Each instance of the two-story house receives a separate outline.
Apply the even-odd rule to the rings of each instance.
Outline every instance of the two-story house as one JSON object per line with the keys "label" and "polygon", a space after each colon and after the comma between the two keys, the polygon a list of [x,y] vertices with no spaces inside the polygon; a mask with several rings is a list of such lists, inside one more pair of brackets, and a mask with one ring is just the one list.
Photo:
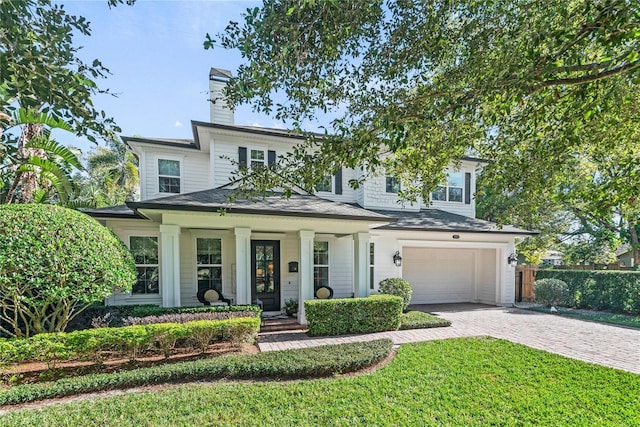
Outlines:
{"label": "two-story house", "polygon": [[[508,305],[514,302],[514,269],[509,263],[515,252],[514,240],[531,232],[509,227],[500,229],[493,223],[475,219],[475,175],[482,162],[473,158],[464,158],[459,169],[450,169],[447,181],[437,188],[428,201],[404,207],[398,203],[398,184],[393,177],[380,176],[367,180],[358,190],[348,186],[348,180],[359,177],[362,171],[345,168],[318,186],[315,194],[295,193],[288,199],[275,196],[260,200],[228,200],[230,175],[238,163],[251,167],[270,164],[304,138],[284,130],[234,125],[234,113],[221,102],[211,103],[211,122],[192,122],[193,140],[124,137],[125,144],[140,160],[140,200],[121,206],[88,211],[114,231],[131,250],[137,263],[138,279],[131,292],[110,297],[107,305],[156,304],[164,306],[192,306],[200,304],[196,296],[199,290],[213,288],[237,304],[247,304],[259,299],[267,312],[280,311],[287,299],[307,300],[314,298],[314,290],[323,285],[331,286],[335,297],[363,297],[376,292],[378,281],[390,277],[401,277],[413,284],[413,303],[479,302],[498,305]],[[211,93],[219,96],[230,75],[228,71],[212,68],[210,75]],[[299,321],[305,324],[304,307],[300,303]]]}

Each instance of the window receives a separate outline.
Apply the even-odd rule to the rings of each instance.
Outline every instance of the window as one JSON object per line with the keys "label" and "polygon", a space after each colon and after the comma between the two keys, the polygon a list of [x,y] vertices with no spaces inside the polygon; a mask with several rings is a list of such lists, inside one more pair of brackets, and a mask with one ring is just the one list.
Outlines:
{"label": "window", "polygon": [[370,285],[370,289],[373,290],[374,288],[374,251],[375,253],[374,247],[374,243],[370,243],[369,260]]}
{"label": "window", "polygon": [[159,276],[158,253],[158,237],[130,236],[130,251],[135,261],[137,273],[137,280],[132,289],[132,294],[159,294]]}
{"label": "window", "polygon": [[315,188],[317,192],[332,192],[332,177],[330,176],[324,176],[321,181],[317,184],[316,184]]}
{"label": "window", "polygon": [[158,188],[160,193],[180,193],[180,162],[176,160],[158,159],[158,176],[159,184]]}
{"label": "window", "polygon": [[394,177],[386,177],[386,192],[389,193],[397,193],[399,192],[401,188],[399,180],[398,180]]}
{"label": "window", "polygon": [[432,200],[435,201],[463,202],[464,178],[463,173],[451,173],[448,177],[446,185],[437,186],[435,192],[432,192]]}
{"label": "window", "polygon": [[314,242],[314,291],[323,286],[329,286],[329,242]]}
{"label": "window", "polygon": [[205,289],[214,289],[222,293],[222,244],[221,239],[211,238],[196,238],[196,260],[198,291]]}
{"label": "window", "polygon": [[251,154],[250,161],[251,167],[260,167],[265,165],[265,158],[264,151],[262,150],[256,150],[252,149],[251,151],[250,149],[250,156]]}

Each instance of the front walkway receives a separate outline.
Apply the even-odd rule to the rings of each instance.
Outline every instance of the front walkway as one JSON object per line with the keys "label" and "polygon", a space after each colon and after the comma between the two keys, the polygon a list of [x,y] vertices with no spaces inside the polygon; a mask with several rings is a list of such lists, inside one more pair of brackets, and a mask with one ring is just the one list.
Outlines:
{"label": "front walkway", "polygon": [[503,339],[572,358],[636,373],[640,373],[640,330],[585,321],[513,308],[506,308],[475,304],[416,305],[410,308],[429,312],[451,321],[453,326],[440,328],[385,332],[371,334],[313,338],[302,332],[270,333],[261,334],[258,343],[261,351],[266,351],[290,349],[348,342],[369,341],[382,338],[389,338],[396,344],[451,338],[475,336],[489,336]]}

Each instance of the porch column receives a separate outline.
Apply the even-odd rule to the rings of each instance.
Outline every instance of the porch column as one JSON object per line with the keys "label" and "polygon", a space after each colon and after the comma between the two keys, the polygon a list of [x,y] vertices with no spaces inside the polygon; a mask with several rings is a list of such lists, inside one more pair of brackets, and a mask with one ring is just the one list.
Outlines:
{"label": "porch column", "polygon": [[307,230],[299,230],[300,250],[300,262],[299,273],[300,277],[299,292],[299,297],[298,322],[303,325],[307,324],[304,306],[304,301],[314,299],[313,272],[314,240],[315,232]]}
{"label": "porch column", "polygon": [[160,234],[161,258],[161,274],[162,284],[161,288],[162,296],[162,303],[163,307],[178,307],[181,305],[180,296],[180,247],[179,243],[180,233],[180,227],[176,225],[161,224],[159,228]]}
{"label": "porch column", "polygon": [[236,248],[236,304],[251,304],[251,278],[250,273],[251,259],[251,247],[250,242],[251,232],[251,228],[236,228],[234,229]]}
{"label": "porch column", "polygon": [[353,235],[354,245],[354,297],[367,297],[369,293],[370,270],[369,265],[369,247],[371,236],[369,233],[356,233]]}

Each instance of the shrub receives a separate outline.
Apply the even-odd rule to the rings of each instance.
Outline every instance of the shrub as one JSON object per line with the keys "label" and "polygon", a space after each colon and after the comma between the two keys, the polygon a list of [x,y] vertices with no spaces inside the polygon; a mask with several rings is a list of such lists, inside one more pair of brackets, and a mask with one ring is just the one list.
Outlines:
{"label": "shrub", "polygon": [[403,298],[404,304],[403,310],[406,310],[411,301],[412,293],[412,288],[409,282],[400,278],[388,278],[383,280],[379,284],[379,292],[383,294],[388,294],[398,296]]}
{"label": "shrub", "polygon": [[420,311],[408,311],[402,315],[400,330],[440,327],[450,326],[451,322],[445,319]]}
{"label": "shrub", "polygon": [[404,301],[400,297],[388,295],[375,295],[367,298],[356,298],[321,300],[308,300],[304,302],[310,335],[334,335],[356,333],[365,333],[394,330],[399,329]]}
{"label": "shrub", "polygon": [[182,307],[164,307],[146,305],[142,306],[133,306],[131,311],[128,316],[133,317],[161,316],[165,315],[174,314],[199,313],[223,313],[240,312],[253,313],[254,316],[259,317],[261,314],[261,310],[259,306],[255,305],[243,305],[221,306]]}
{"label": "shrub", "polygon": [[159,323],[185,323],[200,320],[224,320],[233,318],[252,317],[256,317],[257,311],[200,311],[202,312],[188,313],[190,312],[183,313],[167,314],[156,316],[134,317],[128,317],[123,320],[123,324],[126,326],[133,325],[147,325]]}
{"label": "shrub", "polygon": [[140,352],[146,349],[159,349],[168,358],[178,341],[188,345],[195,343],[203,352],[212,341],[226,340],[237,346],[254,341],[260,326],[260,318],[251,318],[236,318],[224,320],[201,320],[182,324],[174,323],[135,325],[117,328],[97,328],[64,333],[39,334],[29,338],[17,338],[0,341],[0,360],[7,363],[20,363],[31,360],[46,362],[51,365],[64,360],[89,358],[98,361],[102,359],[102,352],[107,352],[126,355],[134,360]]}
{"label": "shrub", "polygon": [[381,361],[391,353],[393,344],[389,338],[367,342],[353,343],[244,355],[233,355],[187,362],[106,374],[98,374],[67,378],[45,383],[20,385],[0,391],[0,406],[24,403],[32,401],[121,388],[134,387],[177,381],[192,381],[225,378],[247,379],[252,378],[268,378],[279,379],[328,376],[336,374],[351,372],[371,366]]}
{"label": "shrub", "polygon": [[536,303],[537,302],[547,306],[551,306],[555,302],[562,304],[564,303],[567,296],[568,290],[567,284],[564,281],[556,279],[540,279],[533,282]]}
{"label": "shrub", "polygon": [[567,283],[569,290],[568,305],[579,308],[611,311],[617,313],[626,313],[634,315],[640,315],[640,272],[632,271],[573,270],[545,270],[536,272],[537,279],[549,278],[560,279]]}
{"label": "shrub", "polygon": [[71,319],[88,306],[111,295],[114,291],[130,289],[136,278],[135,265],[133,259],[124,245],[110,230],[88,216],[80,212],[52,205],[36,204],[0,206],[0,304],[4,309],[0,314],[0,331],[9,336],[28,336],[38,333],[63,331]]}

